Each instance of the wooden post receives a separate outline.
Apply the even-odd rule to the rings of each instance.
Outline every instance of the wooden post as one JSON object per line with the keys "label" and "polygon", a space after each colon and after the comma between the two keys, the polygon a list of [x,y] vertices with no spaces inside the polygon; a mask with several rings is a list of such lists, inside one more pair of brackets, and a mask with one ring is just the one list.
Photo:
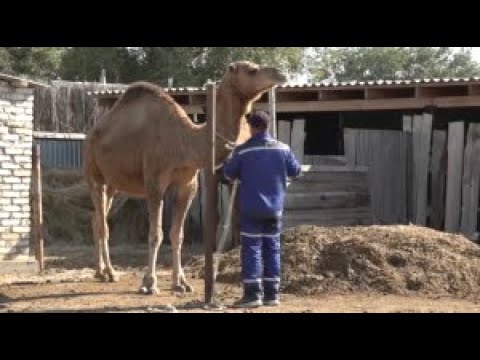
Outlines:
{"label": "wooden post", "polygon": [[463,160],[464,150],[464,121],[449,123],[448,133],[447,158],[447,187],[445,213],[445,230],[448,232],[458,232],[460,227],[462,188]]}
{"label": "wooden post", "polygon": [[271,131],[272,137],[277,138],[277,130],[276,109],[276,96],[275,87],[274,87],[269,90],[269,112],[272,120],[270,129]]}
{"label": "wooden post", "polygon": [[40,273],[42,273],[44,269],[44,250],[43,227],[42,195],[42,188],[40,150],[40,145],[34,143],[32,151],[32,167],[33,173],[32,190],[32,201],[33,223],[33,233],[35,244],[35,257],[38,263]]}
{"label": "wooden post", "polygon": [[204,172],[205,180],[204,188],[205,194],[204,211],[202,212],[205,216],[203,218],[203,227],[205,250],[205,304],[212,304],[215,292],[213,253],[216,245],[218,221],[218,211],[217,206],[218,200],[217,185],[218,183],[215,168],[215,142],[216,104],[216,89],[215,84],[207,84],[207,121],[209,141],[211,149],[211,154],[209,154],[209,160]]}

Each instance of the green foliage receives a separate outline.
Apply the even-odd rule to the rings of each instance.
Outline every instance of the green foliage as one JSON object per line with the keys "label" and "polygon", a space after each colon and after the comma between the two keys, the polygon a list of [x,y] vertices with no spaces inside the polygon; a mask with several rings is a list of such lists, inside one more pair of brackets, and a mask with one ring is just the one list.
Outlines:
{"label": "green foliage", "polygon": [[315,81],[323,79],[333,72],[337,81],[354,80],[401,79],[447,77],[464,77],[480,75],[480,66],[472,57],[470,49],[461,48],[457,53],[450,47],[347,47],[343,48],[316,48],[313,56],[309,60],[309,67]]}

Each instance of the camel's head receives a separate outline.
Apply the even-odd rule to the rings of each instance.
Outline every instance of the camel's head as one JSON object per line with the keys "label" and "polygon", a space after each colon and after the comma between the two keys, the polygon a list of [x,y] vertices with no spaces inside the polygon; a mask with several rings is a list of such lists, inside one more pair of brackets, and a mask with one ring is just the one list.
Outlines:
{"label": "camel's head", "polygon": [[251,62],[245,61],[239,61],[228,64],[228,68],[223,80],[227,80],[236,90],[250,101],[258,99],[264,92],[277,85],[283,84],[287,81],[287,77],[279,70],[273,67],[263,67]]}

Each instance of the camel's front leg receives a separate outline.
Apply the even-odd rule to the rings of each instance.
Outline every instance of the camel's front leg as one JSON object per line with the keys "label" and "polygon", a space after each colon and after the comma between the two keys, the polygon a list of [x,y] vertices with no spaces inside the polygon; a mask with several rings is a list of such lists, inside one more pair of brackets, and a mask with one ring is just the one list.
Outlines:
{"label": "camel's front leg", "polygon": [[197,182],[196,177],[190,183],[182,185],[178,187],[173,209],[173,215],[170,233],[170,237],[172,249],[173,263],[173,270],[172,289],[181,292],[193,292],[193,287],[186,281],[181,262],[181,253],[184,234],[184,224],[186,216],[197,190]]}
{"label": "camel's front leg", "polygon": [[156,270],[156,266],[158,250],[163,240],[162,223],[163,198],[164,192],[157,188],[155,189],[149,189],[147,196],[147,201],[149,216],[149,244],[148,267],[143,278],[142,284],[139,291],[144,294],[157,294],[158,292]]}

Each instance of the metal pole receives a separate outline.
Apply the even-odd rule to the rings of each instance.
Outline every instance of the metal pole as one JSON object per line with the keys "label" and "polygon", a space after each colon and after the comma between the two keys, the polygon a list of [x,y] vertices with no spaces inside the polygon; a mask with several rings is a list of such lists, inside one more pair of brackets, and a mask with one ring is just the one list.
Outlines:
{"label": "metal pole", "polygon": [[216,122],[216,88],[215,84],[207,84],[207,121],[209,141],[211,147],[211,151],[205,172],[205,185],[204,189],[205,193],[204,213],[205,215],[203,225],[205,248],[205,304],[212,304],[215,292],[213,251],[214,252],[217,236],[218,215],[217,204],[218,198],[217,187],[218,183],[215,168]]}

